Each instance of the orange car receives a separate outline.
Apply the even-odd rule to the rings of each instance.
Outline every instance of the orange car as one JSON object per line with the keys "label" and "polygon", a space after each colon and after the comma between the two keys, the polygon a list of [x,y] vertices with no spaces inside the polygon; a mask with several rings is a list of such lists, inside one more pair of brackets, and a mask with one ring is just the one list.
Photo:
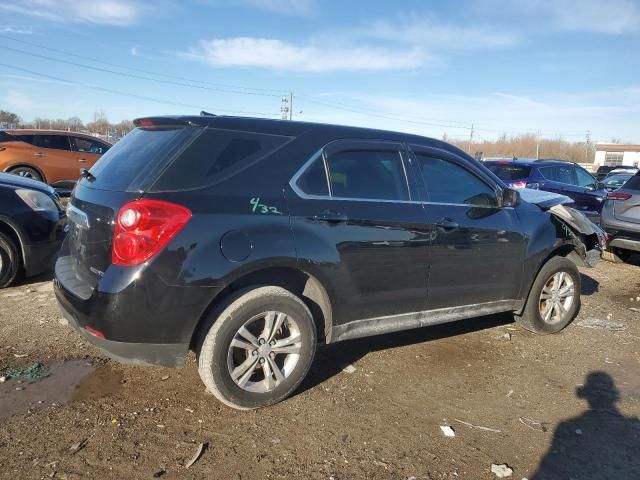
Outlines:
{"label": "orange car", "polygon": [[8,130],[0,132],[0,171],[19,175],[52,184],[67,181],[75,181],[80,177],[79,169],[84,168],[88,169],[112,146],[104,141],[88,135],[62,131],[32,130]]}

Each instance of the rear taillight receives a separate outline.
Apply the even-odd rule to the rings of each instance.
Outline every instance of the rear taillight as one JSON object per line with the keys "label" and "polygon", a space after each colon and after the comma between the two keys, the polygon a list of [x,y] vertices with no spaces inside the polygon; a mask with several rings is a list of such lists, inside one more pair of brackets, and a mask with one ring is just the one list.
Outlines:
{"label": "rear taillight", "polygon": [[153,257],[181,230],[191,217],[191,211],[182,206],[167,202],[155,200],[142,199],[125,204],[119,211],[116,222],[112,248],[112,263],[121,266],[133,266],[141,264]]}
{"label": "rear taillight", "polygon": [[517,182],[512,182],[511,185],[512,188],[526,188],[527,186],[527,182],[525,181],[521,181]]}
{"label": "rear taillight", "polygon": [[607,194],[607,198],[618,200],[627,200],[633,196],[630,194],[615,192],[610,192]]}

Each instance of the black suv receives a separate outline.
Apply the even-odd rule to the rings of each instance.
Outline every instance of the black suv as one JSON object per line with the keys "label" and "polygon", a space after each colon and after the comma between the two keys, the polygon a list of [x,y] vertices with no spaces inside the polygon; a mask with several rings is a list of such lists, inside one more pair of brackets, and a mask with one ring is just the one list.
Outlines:
{"label": "black suv", "polygon": [[[558,332],[575,317],[580,301],[580,276],[575,264],[594,264],[602,242],[601,231],[578,212],[556,204],[564,198],[544,192],[511,190],[491,172],[457,148],[438,140],[392,132],[287,121],[211,116],[145,118],[136,121],[137,128],[110,149],[78,183],[67,211],[71,228],[56,264],[55,292],[65,315],[83,335],[117,359],[136,364],[180,365],[189,349],[196,350],[202,382],[226,405],[246,410],[278,402],[292,393],[310,369],[316,345],[502,312],[513,312],[524,328],[542,333]],[[537,198],[524,200],[532,192]]]}

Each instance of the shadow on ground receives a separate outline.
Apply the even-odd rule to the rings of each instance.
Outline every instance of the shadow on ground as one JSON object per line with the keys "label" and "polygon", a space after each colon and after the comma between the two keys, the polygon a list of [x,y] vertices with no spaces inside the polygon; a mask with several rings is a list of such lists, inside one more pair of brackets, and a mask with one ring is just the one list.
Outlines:
{"label": "shadow on ground", "polygon": [[640,419],[631,417],[625,417],[618,409],[616,404],[620,399],[620,394],[611,376],[604,372],[592,372],[587,376],[585,385],[576,389],[576,395],[588,402],[589,409],[579,416],[561,422],[555,431],[551,447],[542,460],[535,474],[529,478],[533,480],[567,480],[572,479],[589,480],[640,479]]}

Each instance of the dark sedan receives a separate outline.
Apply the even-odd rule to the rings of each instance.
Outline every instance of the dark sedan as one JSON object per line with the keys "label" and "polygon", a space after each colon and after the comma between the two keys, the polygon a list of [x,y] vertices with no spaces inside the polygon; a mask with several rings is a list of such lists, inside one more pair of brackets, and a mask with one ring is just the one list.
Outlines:
{"label": "dark sedan", "polygon": [[64,235],[65,213],[53,188],[43,183],[12,175],[0,173],[0,289],[12,285],[22,273],[28,277],[41,273],[51,267]]}

